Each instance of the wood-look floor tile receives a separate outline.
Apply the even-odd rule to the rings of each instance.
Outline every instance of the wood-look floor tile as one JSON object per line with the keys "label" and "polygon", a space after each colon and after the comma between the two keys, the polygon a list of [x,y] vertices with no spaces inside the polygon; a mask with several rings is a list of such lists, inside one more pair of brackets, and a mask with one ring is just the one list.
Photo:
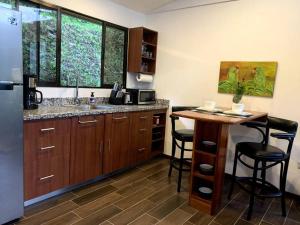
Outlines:
{"label": "wood-look floor tile", "polygon": [[49,222],[44,223],[43,225],[69,225],[74,223],[80,220],[81,218],[72,212],[65,214],[61,216],[49,221]]}
{"label": "wood-look floor tile", "polygon": [[106,207],[111,204],[121,199],[123,197],[117,193],[114,192],[97,199],[96,200],[79,207],[75,210],[74,211],[76,214],[83,218],[84,218],[101,209]]}
{"label": "wood-look floor tile", "polygon": [[147,200],[144,200],[139,203],[131,207],[112,218],[108,220],[111,222],[116,225],[125,225],[133,221],[140,216],[151,209],[155,206],[154,203],[151,202]]}
{"label": "wood-look floor tile", "polygon": [[98,225],[112,217],[121,212],[121,209],[118,208],[112,205],[100,210],[81,220],[74,224],[77,225]]}
{"label": "wood-look floor tile", "polygon": [[109,178],[102,180],[92,184],[86,185],[73,191],[73,193],[74,193],[79,196],[82,196],[94,191],[100,188],[110,184],[114,181],[113,180]]}
{"label": "wood-look floor tile", "polygon": [[[285,217],[282,217],[281,207],[281,203],[279,198],[277,198],[272,201],[271,205],[268,210],[264,216],[263,220],[266,222],[276,225],[280,225],[284,224],[285,220]],[[287,212],[288,212],[290,208],[291,202],[288,198],[287,200],[286,203],[286,208]]]}
{"label": "wood-look floor tile", "polygon": [[152,225],[157,223],[158,221],[158,220],[151,216],[147,214],[145,214],[143,215],[132,222],[131,221],[130,225]]}
{"label": "wood-look floor tile", "polygon": [[113,192],[117,190],[118,189],[110,185],[108,185],[94,191],[80,197],[74,199],[73,202],[74,202],[79,205],[83,205],[95,200],[101,197]]}
{"label": "wood-look floor tile", "polygon": [[168,176],[168,171],[169,169],[167,168],[165,168],[161,170],[156,173],[153,174],[147,177],[147,179],[148,179],[152,181],[157,181],[163,178]]}
{"label": "wood-look floor tile", "polygon": [[190,214],[178,208],[164,218],[163,220],[158,223],[158,225],[181,225],[185,223],[191,216]]}
{"label": "wood-look floor tile", "polygon": [[182,225],[194,225],[188,221],[187,221]]}
{"label": "wood-look floor tile", "polygon": [[142,179],[135,182],[131,183],[124,187],[119,189],[117,192],[119,194],[123,196],[124,197],[126,197],[143,188],[147,187],[149,189],[153,189],[152,186],[153,182],[147,179]]}
{"label": "wood-look floor tile", "polygon": [[164,169],[169,168],[169,163],[166,163],[166,161],[161,161],[163,162],[160,162],[149,168],[142,170],[147,174],[153,174],[159,172],[157,171],[166,170]]}
{"label": "wood-look floor tile", "polygon": [[213,219],[213,216],[210,215],[200,211],[199,211],[191,217],[188,221],[192,224],[197,225],[206,225],[210,223]]}
{"label": "wood-look floor tile", "polygon": [[144,189],[142,189],[124,198],[119,201],[115,202],[114,205],[115,205],[123,210],[128,208],[134,205],[140,201],[144,199],[152,193],[152,191],[150,189],[146,188]]}
{"label": "wood-look floor tile", "polygon": [[190,214],[193,215],[197,213],[198,211],[198,210],[192,207],[188,204],[188,202],[184,204],[179,208],[184,211],[185,211],[185,212]]}
{"label": "wood-look floor tile", "polygon": [[77,196],[70,192],[68,193],[57,196],[51,198],[36,204],[32,205],[29,206],[25,208],[25,217],[29,217],[33,215],[56,206],[65,202],[73,199]]}
{"label": "wood-look floor tile", "polygon": [[300,223],[297,221],[287,218],[285,223],[283,224],[286,225],[300,225]]}
{"label": "wood-look floor tile", "polygon": [[252,220],[251,218],[251,221],[248,221],[243,219],[239,219],[235,224],[236,225],[253,225]]}
{"label": "wood-look floor tile", "polygon": [[121,188],[128,185],[129,184],[138,180],[145,178],[145,172],[141,170],[137,170],[135,171],[134,171],[130,174],[125,176],[118,180],[111,183],[111,185],[117,188]]}
{"label": "wood-look floor tile", "polygon": [[158,158],[151,160],[143,164],[138,166],[138,168],[142,170],[146,170],[151,168],[157,165],[158,164],[164,164],[169,165],[169,161],[170,162],[168,159],[162,158]]}
{"label": "wood-look floor tile", "polygon": [[292,203],[291,208],[289,212],[288,217],[289,218],[295,221],[300,222],[300,200],[298,199],[299,200],[294,200]]}
{"label": "wood-look floor tile", "polygon": [[159,203],[164,201],[169,198],[174,194],[176,193],[176,186],[174,185],[169,185],[165,187],[162,187],[162,190],[154,192],[154,193],[147,198],[149,200],[155,203]]}
{"label": "wood-look floor tile", "polygon": [[166,216],[184,203],[185,201],[183,198],[177,195],[175,195],[173,196],[164,202],[153,209],[148,213],[149,215],[154,217],[159,220],[160,220]]}
{"label": "wood-look floor tile", "polygon": [[25,225],[39,225],[43,223],[47,222],[58,217],[67,213],[77,208],[79,206],[71,201],[69,201],[62,204],[45,211],[41,212],[41,213],[33,215],[33,216],[27,219],[22,220],[17,224],[22,225],[20,224]]}
{"label": "wood-look floor tile", "polygon": [[[260,199],[256,199],[255,202],[253,209],[251,220],[251,223],[254,224],[259,224],[261,221],[263,217],[270,205],[272,201],[273,200],[269,198],[264,200]],[[247,220],[248,207],[243,214],[241,218],[241,219],[246,220]]]}
{"label": "wood-look floor tile", "polygon": [[104,221],[104,222],[99,225],[114,225],[112,223],[108,221]]}
{"label": "wood-look floor tile", "polygon": [[215,219],[216,222],[223,225],[232,225],[238,220],[241,215],[241,214],[245,209],[247,207],[248,197],[245,193],[242,193],[238,198],[231,201],[223,210]]}

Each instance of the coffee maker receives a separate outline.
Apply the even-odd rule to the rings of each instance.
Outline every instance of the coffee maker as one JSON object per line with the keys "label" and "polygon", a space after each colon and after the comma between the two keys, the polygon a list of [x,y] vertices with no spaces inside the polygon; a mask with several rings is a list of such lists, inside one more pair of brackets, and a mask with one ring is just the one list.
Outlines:
{"label": "coffee maker", "polygon": [[[24,109],[30,109],[28,110],[36,109],[38,108],[38,104],[41,104],[43,100],[43,95],[41,91],[36,90],[37,84],[37,77],[33,75],[24,75],[24,91],[23,96],[24,102]],[[38,93],[40,96],[40,98],[38,98]]]}

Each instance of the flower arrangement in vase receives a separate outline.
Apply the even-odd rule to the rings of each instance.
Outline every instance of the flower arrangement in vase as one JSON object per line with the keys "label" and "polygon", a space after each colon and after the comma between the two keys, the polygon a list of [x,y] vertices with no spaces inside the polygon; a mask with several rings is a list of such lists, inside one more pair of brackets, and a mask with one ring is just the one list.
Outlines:
{"label": "flower arrangement in vase", "polygon": [[232,111],[235,113],[242,113],[244,109],[244,104],[240,102],[243,96],[245,91],[245,87],[243,83],[244,82],[237,82],[234,92],[232,107]]}

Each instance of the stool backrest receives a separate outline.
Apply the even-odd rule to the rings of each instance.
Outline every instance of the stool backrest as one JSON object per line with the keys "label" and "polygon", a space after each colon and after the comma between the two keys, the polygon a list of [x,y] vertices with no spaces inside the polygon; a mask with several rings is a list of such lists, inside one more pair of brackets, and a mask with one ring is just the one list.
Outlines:
{"label": "stool backrest", "polygon": [[[199,106],[172,106],[172,112],[183,111],[188,110],[192,110],[198,107]],[[172,132],[174,132],[176,128],[176,124],[175,121],[179,119],[179,117],[172,115],[170,115],[172,126]]]}
{"label": "stool backrest", "polygon": [[[287,140],[289,143],[287,151],[287,154],[290,155],[292,148],[294,139],[296,135],[298,127],[298,123],[294,121],[269,116],[267,119],[267,125],[266,134],[268,138],[269,136],[279,139]],[[270,134],[270,129],[277,130],[275,131],[280,131],[280,133],[272,133]],[[267,143],[268,141],[268,139],[267,138]]]}

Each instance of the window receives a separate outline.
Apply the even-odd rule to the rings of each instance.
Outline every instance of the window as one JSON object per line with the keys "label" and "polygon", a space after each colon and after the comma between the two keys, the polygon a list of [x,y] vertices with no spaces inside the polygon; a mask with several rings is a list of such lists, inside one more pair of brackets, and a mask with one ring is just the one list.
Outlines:
{"label": "window", "polygon": [[128,57],[123,55],[126,53],[124,44],[126,41],[125,42],[126,36],[126,32],[117,28],[110,26],[106,26],[105,35],[105,42],[104,65],[104,78],[103,83],[108,85],[114,83],[114,82],[118,82],[123,85],[123,77],[124,65],[126,65],[126,62],[124,62],[124,58]]}
{"label": "window", "polygon": [[101,68],[102,24],[66,14],[62,14],[61,25],[61,86],[75,86],[78,77],[79,86],[88,87],[101,87]]}
{"label": "window", "polygon": [[15,9],[16,7],[16,0],[0,0],[0,7],[3,7],[11,9]]}
{"label": "window", "polygon": [[21,1],[18,9],[22,12],[22,22],[23,44],[23,74],[35,74],[39,75],[39,83],[45,85],[54,86],[56,82],[56,48],[57,26],[57,12],[54,10],[43,8],[38,5],[29,2]]}
{"label": "window", "polygon": [[103,21],[46,3],[36,3],[39,1],[21,0],[0,0],[0,7],[4,7],[12,9],[17,9],[22,12],[23,44],[23,73],[38,76],[38,85],[46,87],[74,87],[78,81],[79,87],[106,88],[111,87],[116,81],[125,86],[126,82],[127,48],[127,43],[128,29],[120,26]]}

